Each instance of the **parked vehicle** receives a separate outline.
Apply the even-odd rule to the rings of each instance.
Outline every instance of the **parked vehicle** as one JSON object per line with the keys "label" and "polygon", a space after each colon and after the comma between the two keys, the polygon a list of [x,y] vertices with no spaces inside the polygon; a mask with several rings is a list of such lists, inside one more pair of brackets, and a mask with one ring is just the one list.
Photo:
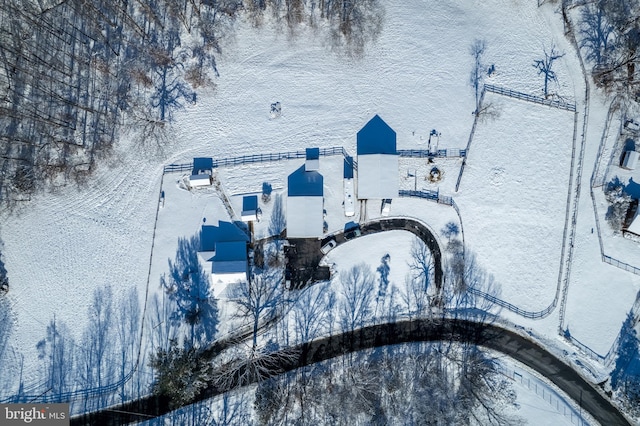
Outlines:
{"label": "parked vehicle", "polygon": [[329,252],[338,245],[335,239],[330,239],[326,244],[321,247],[321,251],[323,254],[327,254]]}
{"label": "parked vehicle", "polygon": [[361,230],[358,228],[356,228],[344,234],[345,240],[350,240],[360,236],[361,234]]}

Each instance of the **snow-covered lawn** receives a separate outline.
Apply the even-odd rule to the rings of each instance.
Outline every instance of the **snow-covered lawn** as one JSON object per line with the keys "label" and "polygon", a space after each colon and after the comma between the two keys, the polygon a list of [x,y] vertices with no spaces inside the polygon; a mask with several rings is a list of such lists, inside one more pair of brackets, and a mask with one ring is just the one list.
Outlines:
{"label": "snow-covered lawn", "polygon": [[477,254],[479,262],[491,273],[502,287],[502,298],[524,310],[540,311],[552,303],[557,285],[567,200],[574,126],[574,113],[487,93],[484,102],[493,104],[500,112],[500,117],[478,124],[456,200],[460,208],[465,227],[465,241],[469,249]]}
{"label": "snow-covered lawn", "polygon": [[335,281],[340,281],[340,272],[348,269],[353,266],[363,263],[370,267],[373,272],[381,265],[381,261],[384,256],[389,255],[389,289],[393,285],[403,290],[405,283],[405,277],[410,274],[411,250],[412,244],[417,237],[410,232],[399,230],[395,230],[360,237],[340,245],[327,254],[323,260],[329,265],[333,265],[338,272]]}

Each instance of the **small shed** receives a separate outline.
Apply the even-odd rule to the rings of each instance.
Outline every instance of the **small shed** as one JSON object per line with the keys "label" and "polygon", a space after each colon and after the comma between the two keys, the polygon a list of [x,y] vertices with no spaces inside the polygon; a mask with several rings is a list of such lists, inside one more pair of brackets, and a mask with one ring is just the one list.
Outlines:
{"label": "small shed", "polygon": [[317,170],[307,171],[304,165],[289,175],[288,181],[286,214],[287,228],[287,238],[302,238],[319,237],[323,235],[324,216],[323,215],[323,177]]}
{"label": "small shed", "polygon": [[306,148],[306,152],[305,171],[315,171],[319,170],[319,160],[320,152],[319,148]]}
{"label": "small shed", "polygon": [[637,164],[638,160],[639,153],[635,151],[629,150],[624,153],[622,164],[622,167],[630,170],[634,170]]}
{"label": "small shed", "polygon": [[193,168],[191,174],[189,178],[189,184],[194,187],[208,186],[212,184],[213,158],[193,158]]}
{"label": "small shed", "polygon": [[257,195],[252,195],[248,196],[244,196],[243,199],[241,216],[241,220],[245,222],[254,221],[258,221],[259,219],[258,215],[259,211],[258,203],[258,199]]}

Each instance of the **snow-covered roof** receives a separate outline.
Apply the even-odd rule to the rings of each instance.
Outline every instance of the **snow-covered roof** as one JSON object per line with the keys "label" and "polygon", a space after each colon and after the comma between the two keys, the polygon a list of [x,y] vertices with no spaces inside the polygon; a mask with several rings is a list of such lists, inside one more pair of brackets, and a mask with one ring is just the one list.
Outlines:
{"label": "snow-covered roof", "polygon": [[636,235],[640,236],[640,206],[639,206],[633,219],[626,231]]}
{"label": "snow-covered roof", "polygon": [[323,197],[323,177],[318,171],[307,171],[304,165],[289,175],[288,180],[288,197]]}
{"label": "snow-covered roof", "polygon": [[623,163],[622,167],[632,170],[636,167],[638,161],[639,153],[635,151],[626,151],[624,155]]}
{"label": "snow-covered roof", "polygon": [[399,179],[398,174],[398,155],[379,155],[367,155],[359,157],[358,162],[357,197],[360,199],[381,199],[396,198],[398,195]]}
{"label": "snow-covered roof", "polygon": [[361,155],[376,154],[396,154],[396,132],[376,114],[357,134],[357,154],[359,158]]}
{"label": "snow-covered roof", "polygon": [[210,181],[211,176],[208,174],[194,174],[196,175],[191,175],[189,178],[189,183],[191,187],[206,186],[212,185],[211,184],[211,179]]}
{"label": "snow-covered roof", "polygon": [[323,235],[323,226],[324,222],[323,209],[323,197],[288,197],[286,209],[286,229],[287,237],[292,238],[308,238],[319,237]]}

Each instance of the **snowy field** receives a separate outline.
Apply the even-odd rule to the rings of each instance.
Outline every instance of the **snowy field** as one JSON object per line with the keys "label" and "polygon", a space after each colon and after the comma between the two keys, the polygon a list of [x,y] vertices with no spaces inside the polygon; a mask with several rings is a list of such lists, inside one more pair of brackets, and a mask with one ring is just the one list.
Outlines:
{"label": "snowy field", "polygon": [[484,102],[493,104],[501,113],[497,119],[478,124],[472,143],[456,201],[459,205],[465,226],[465,240],[468,248],[477,254],[479,261],[502,287],[502,298],[524,310],[540,311],[552,303],[557,285],[568,191],[573,135],[574,113],[487,93]]}
{"label": "snowy field", "polygon": [[[87,322],[86,312],[94,291],[110,283],[118,299],[133,285],[144,303],[163,163],[188,161],[195,156],[225,157],[340,145],[355,154],[356,133],[376,112],[397,132],[399,149],[425,148],[430,129],[441,131],[440,148],[465,148],[473,120],[474,96],[468,82],[472,63],[468,48],[475,38],[487,40],[486,62],[497,68],[489,83],[540,96],[543,82],[531,64],[553,40],[563,47],[561,31],[549,28],[547,15],[540,14],[535,1],[436,2],[432,3],[393,1],[387,3],[383,32],[362,59],[353,59],[332,51],[323,29],[302,28],[294,37],[277,33],[268,21],[259,29],[238,21],[235,34],[225,39],[215,88],[198,93],[198,103],[176,114],[171,143],[160,152],[151,147],[132,146],[125,137],[111,160],[102,164],[89,184],[39,196],[18,215],[2,219],[3,252],[11,286],[10,296],[17,318],[11,341],[14,351],[24,356],[25,383],[35,380],[39,362],[35,348],[51,318],[66,323],[77,341]],[[462,212],[467,245],[502,286],[502,298],[524,309],[539,310],[549,305],[555,293],[567,191],[573,122],[571,113],[487,94],[486,99],[500,105],[500,118],[478,125],[459,194],[453,194],[460,159],[436,160],[446,172],[439,186],[423,181],[429,169],[423,160],[401,160],[401,187],[437,190],[454,197]],[[158,290],[159,278],[167,269],[167,259],[174,256],[178,237],[193,236],[205,218],[210,225],[229,218],[217,194],[208,190],[192,194],[177,187],[178,174],[164,175],[165,204],[159,211],[150,277],[150,294]],[[284,191],[287,175],[302,162],[289,161],[221,169],[218,175],[236,210],[242,194],[259,193],[263,182],[272,183],[275,195]],[[403,281],[407,268],[402,256],[412,237],[401,232],[396,236],[379,234],[362,238],[373,243],[355,251],[351,242],[329,254],[328,261],[348,250],[342,264],[369,260],[375,268],[381,257],[392,249],[391,267],[392,281]],[[391,215],[418,217],[437,233],[449,222],[459,223],[454,208],[418,199],[398,199],[393,202]],[[342,210],[342,156],[321,159],[330,232],[341,228],[345,220]],[[568,52],[555,67],[559,83],[550,90],[572,100],[574,96],[574,53]],[[594,312],[569,304],[567,313],[573,330]],[[281,101],[284,115],[277,119],[269,119],[269,104]],[[270,206],[261,205],[265,216],[256,234],[265,236]],[[370,205],[368,219],[380,214]],[[568,301],[576,290],[581,286],[572,284]],[[639,280],[626,276],[633,288]],[[410,170],[417,171],[417,179],[407,176]],[[598,330],[588,335],[596,341],[599,337]],[[590,303],[598,304],[595,290]]]}
{"label": "snowy field", "polygon": [[[628,172],[624,172],[615,164],[609,164],[613,157],[614,146],[619,132],[619,126],[614,119],[610,126],[601,157],[597,159],[597,151],[603,135],[607,116],[606,103],[598,92],[593,97],[588,132],[589,140],[585,155],[585,172],[583,178],[583,190],[579,205],[575,249],[566,306],[565,326],[572,336],[597,354],[604,356],[608,354],[620,331],[622,324],[633,305],[640,287],[640,277],[603,262],[600,250],[593,203],[588,190],[592,171],[597,168],[597,175],[606,173],[608,181],[615,175],[625,176],[625,180],[631,178]],[[638,244],[614,234],[605,219],[607,206],[601,187],[593,188],[605,254],[632,264],[640,264],[640,253]]]}

